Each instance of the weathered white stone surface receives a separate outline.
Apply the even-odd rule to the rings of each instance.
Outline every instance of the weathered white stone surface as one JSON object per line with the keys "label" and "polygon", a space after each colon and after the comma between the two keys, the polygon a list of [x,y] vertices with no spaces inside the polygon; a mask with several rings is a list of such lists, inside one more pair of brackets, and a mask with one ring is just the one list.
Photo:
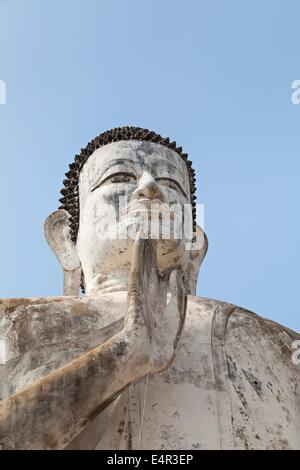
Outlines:
{"label": "weathered white stone surface", "polygon": [[[137,384],[131,385],[114,406],[103,437],[97,444],[97,449],[276,449],[300,449],[300,367],[291,363],[292,342],[300,336],[291,330],[236,306],[209,299],[189,297],[186,322],[175,360],[167,371],[151,377],[144,379]],[[80,447],[79,437],[73,444]]]}
{"label": "weathered white stone surface", "polygon": [[[127,449],[147,448],[153,449],[300,449],[300,367],[291,363],[291,343],[300,336],[288,329],[245,310],[222,302],[189,296],[186,321],[175,360],[169,369],[149,378],[146,392],[146,378],[130,386],[101,413],[88,423],[82,433],[66,447],[70,448]],[[1,395],[2,399],[85,353],[110,337],[122,327],[122,316],[126,303],[126,292],[106,294],[100,297],[70,297],[35,299],[6,299],[1,302],[1,333],[0,340],[5,342],[7,363],[0,366]]]}

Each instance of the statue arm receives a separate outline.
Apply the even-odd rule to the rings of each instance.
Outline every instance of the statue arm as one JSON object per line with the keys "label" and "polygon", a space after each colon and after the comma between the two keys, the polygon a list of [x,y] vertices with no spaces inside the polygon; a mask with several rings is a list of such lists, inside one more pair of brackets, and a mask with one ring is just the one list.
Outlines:
{"label": "statue arm", "polygon": [[[186,306],[185,290],[180,269],[160,275],[157,268],[155,248],[151,240],[142,240],[138,237],[136,241],[132,266],[124,328],[105,343],[86,354],[13,395],[0,403],[0,448],[5,449],[60,449],[65,447],[83,428],[87,421],[100,411],[129,384],[145,376],[148,372],[152,374],[167,368],[173,359],[183,325]],[[171,300],[166,307],[166,290],[170,281],[172,295]]]}

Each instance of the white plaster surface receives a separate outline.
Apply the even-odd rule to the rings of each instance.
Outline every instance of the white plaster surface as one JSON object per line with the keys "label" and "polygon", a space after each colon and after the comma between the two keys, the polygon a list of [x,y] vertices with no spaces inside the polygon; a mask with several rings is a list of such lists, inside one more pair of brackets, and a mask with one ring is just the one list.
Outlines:
{"label": "white plaster surface", "polygon": [[[89,423],[81,434],[66,447],[72,448],[127,449],[300,449],[300,405],[299,390],[300,368],[291,362],[291,343],[300,336],[286,328],[238,307],[205,298],[189,297],[186,322],[175,359],[170,368],[164,372],[132,384],[110,405]],[[7,299],[1,302],[1,324],[0,341],[5,341],[7,352],[7,363],[0,366],[1,392],[2,399],[76,358],[110,337],[122,327],[121,313],[125,310],[126,292],[116,292],[97,297],[64,297],[48,299]]]}

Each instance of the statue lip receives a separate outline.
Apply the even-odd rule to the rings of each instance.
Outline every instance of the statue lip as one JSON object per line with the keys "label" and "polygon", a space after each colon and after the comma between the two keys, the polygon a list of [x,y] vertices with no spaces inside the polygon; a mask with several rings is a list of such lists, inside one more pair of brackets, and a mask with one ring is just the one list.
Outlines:
{"label": "statue lip", "polygon": [[[167,215],[172,219],[174,219],[174,216],[172,212],[168,210],[166,210],[166,206],[160,199],[156,199],[142,198],[143,199],[138,199],[131,202],[122,213],[122,215],[127,214],[131,212],[138,212],[136,211],[142,212],[146,212],[157,213],[155,212],[163,213],[163,212]],[[150,207],[153,205],[159,206],[163,205],[161,210],[159,207],[154,208]]]}

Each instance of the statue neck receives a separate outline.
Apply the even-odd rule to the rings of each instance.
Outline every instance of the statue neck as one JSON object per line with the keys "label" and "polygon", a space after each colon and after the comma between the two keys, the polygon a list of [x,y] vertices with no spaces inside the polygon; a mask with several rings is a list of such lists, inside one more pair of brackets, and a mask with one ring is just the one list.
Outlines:
{"label": "statue neck", "polygon": [[129,271],[118,271],[116,272],[107,272],[98,274],[93,277],[86,282],[85,291],[86,289],[86,295],[100,295],[106,293],[113,292],[128,291],[129,275]]}

